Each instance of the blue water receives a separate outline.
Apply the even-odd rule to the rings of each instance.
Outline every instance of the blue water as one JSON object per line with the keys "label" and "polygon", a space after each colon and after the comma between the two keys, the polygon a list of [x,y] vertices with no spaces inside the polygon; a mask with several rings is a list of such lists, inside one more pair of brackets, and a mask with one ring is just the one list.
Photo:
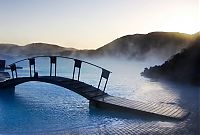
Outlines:
{"label": "blue water", "polygon": [[[165,129],[174,129],[168,132],[181,130],[185,133],[189,132],[191,135],[193,132],[193,127],[198,126],[192,124],[198,112],[199,98],[198,92],[199,88],[190,86],[185,86],[152,80],[140,76],[140,72],[145,68],[162,62],[157,60],[139,61],[130,61],[106,59],[100,59],[98,60],[87,60],[98,65],[105,67],[113,72],[110,77],[106,91],[109,94],[130,99],[146,102],[152,102],[169,104],[173,104],[184,107],[188,109],[196,109],[189,118],[182,122],[167,120],[132,114],[128,114],[106,110],[95,108],[89,105],[89,101],[83,97],[69,90],[50,84],[38,82],[29,82],[16,86],[14,95],[4,94],[0,95],[0,134],[25,134],[46,133],[75,132],[84,129],[99,129],[103,130],[112,129],[118,129],[118,127],[126,127],[131,125],[134,129],[135,126],[142,127],[149,127],[150,131]],[[101,72],[99,69],[83,64],[82,67],[80,80],[93,85],[97,86]],[[63,59],[58,59],[58,75],[72,78],[73,61],[67,61]],[[39,75],[49,75],[49,59],[41,59],[36,62],[36,69],[39,73]],[[23,62],[18,64],[24,66],[23,70],[18,70],[19,76],[29,76],[29,68],[27,63]],[[187,127],[187,129],[183,129],[183,127]]]}

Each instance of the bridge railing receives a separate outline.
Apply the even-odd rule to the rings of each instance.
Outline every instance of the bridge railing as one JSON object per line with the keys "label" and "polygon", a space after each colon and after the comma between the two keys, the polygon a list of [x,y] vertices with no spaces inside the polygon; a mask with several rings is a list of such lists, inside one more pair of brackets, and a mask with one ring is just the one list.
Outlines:
{"label": "bridge railing", "polygon": [[103,89],[103,91],[105,91],[109,77],[111,71],[107,70],[106,69],[91,63],[86,61],[69,57],[61,56],[36,56],[34,57],[23,59],[9,65],[11,70],[12,78],[13,79],[18,78],[18,70],[16,64],[20,63],[21,62],[27,62],[29,66],[29,77],[38,77],[38,73],[36,69],[36,60],[39,58],[49,58],[49,63],[50,65],[49,70],[50,68],[49,76],[57,76],[57,58],[61,58],[73,60],[74,62],[73,66],[72,79],[75,80],[75,75],[76,69],[78,69],[78,73],[77,80],[80,81],[80,77],[81,73],[82,63],[84,63],[100,69],[101,69],[101,75],[98,84],[97,88],[99,89],[103,78],[105,79],[105,83]]}

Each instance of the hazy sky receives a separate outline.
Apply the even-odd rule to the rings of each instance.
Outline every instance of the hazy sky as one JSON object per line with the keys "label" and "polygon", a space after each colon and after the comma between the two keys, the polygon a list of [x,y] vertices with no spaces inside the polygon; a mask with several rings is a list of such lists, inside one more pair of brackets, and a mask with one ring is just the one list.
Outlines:
{"label": "hazy sky", "polygon": [[175,31],[187,33],[194,33],[200,30],[200,0],[0,0],[0,43],[11,43],[23,45],[34,42],[43,42],[61,45],[67,47],[72,47],[81,49],[85,48],[89,49],[93,48],[97,48],[121,36],[138,33],[146,33],[154,31]]}

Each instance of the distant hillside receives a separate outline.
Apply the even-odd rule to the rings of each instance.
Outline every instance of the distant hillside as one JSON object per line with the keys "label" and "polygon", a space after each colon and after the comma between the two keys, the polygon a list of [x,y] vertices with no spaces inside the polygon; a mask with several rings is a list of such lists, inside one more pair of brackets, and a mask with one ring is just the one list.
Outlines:
{"label": "distant hillside", "polygon": [[180,51],[180,50],[189,46],[193,39],[194,35],[190,35],[181,33],[165,32],[152,32],[154,33],[144,34],[140,34],[130,35],[124,36],[113,41],[95,50],[77,50],[73,48],[66,48],[56,45],[41,43],[35,43],[24,46],[21,46],[9,44],[0,44],[0,54],[3,54],[15,56],[22,56],[45,55],[60,55],[80,57],[102,57],[107,56],[116,58],[120,57],[124,57],[130,59],[134,58],[135,59],[145,59],[143,58],[154,56],[164,60],[168,59],[171,56],[175,54]]}
{"label": "distant hillside", "polygon": [[200,84],[200,33],[198,33],[194,36],[196,36],[196,39],[189,48],[185,49],[179,53],[175,55],[169,60],[167,61],[163,64],[159,66],[150,67],[149,69],[146,68],[142,74],[143,75],[147,77],[154,78],[161,78],[168,79],[181,82],[187,83],[191,83]]}
{"label": "distant hillside", "polygon": [[155,32],[147,34],[142,34],[128,35],[115,40],[112,42],[98,49],[97,48],[97,52],[104,55],[119,56],[126,56],[127,58],[131,58],[142,59],[146,57],[153,56],[155,56],[163,58],[168,58],[182,49],[188,46],[192,39],[192,36],[190,35],[179,33],[174,33],[158,32]]}
{"label": "distant hillside", "polygon": [[68,51],[75,51],[76,49],[71,48],[67,48],[61,47],[57,45],[42,43],[31,43],[33,44],[29,44],[25,46],[14,45],[12,44],[0,44],[0,54],[8,55],[13,56],[26,56],[43,55],[58,55],[63,51],[67,50]]}
{"label": "distant hillside", "polygon": [[29,44],[21,48],[22,53],[27,56],[40,55],[60,55],[61,52],[65,50],[70,51],[74,51],[77,49],[71,48],[67,48],[61,47],[57,45],[50,44],[38,43],[32,43],[34,44]]}
{"label": "distant hillside", "polygon": [[0,44],[0,54],[3,55],[16,55],[14,54],[18,53],[19,46],[14,44]]}

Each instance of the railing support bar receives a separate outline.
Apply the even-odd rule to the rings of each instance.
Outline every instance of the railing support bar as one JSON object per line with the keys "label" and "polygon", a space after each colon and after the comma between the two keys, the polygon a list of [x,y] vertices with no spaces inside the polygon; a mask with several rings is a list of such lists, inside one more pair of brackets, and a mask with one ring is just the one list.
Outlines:
{"label": "railing support bar", "polygon": [[73,75],[72,79],[74,80],[75,70],[75,65],[73,71]]}
{"label": "railing support bar", "polygon": [[34,75],[36,71],[35,65],[34,63]]}
{"label": "railing support bar", "polygon": [[12,73],[12,77],[14,80],[14,75],[13,71],[11,71]]}
{"label": "railing support bar", "polygon": [[99,89],[102,79],[102,75],[100,78],[100,80],[98,85],[98,89]]}
{"label": "railing support bar", "polygon": [[54,73],[55,71],[55,75],[56,77],[56,72],[57,68],[56,70],[57,66],[57,63],[55,63],[55,69]]}
{"label": "railing support bar", "polygon": [[52,63],[50,63],[50,76],[52,76]]}
{"label": "railing support bar", "polygon": [[18,76],[17,71],[15,69],[16,79]]}
{"label": "railing support bar", "polygon": [[105,92],[105,91],[107,84],[108,80],[107,78],[104,86],[103,92]]}
{"label": "railing support bar", "polygon": [[30,73],[30,77],[32,77],[31,67],[30,63],[29,66],[30,70],[29,68]]}
{"label": "railing support bar", "polygon": [[79,67],[78,77],[78,81],[79,81],[80,75],[80,69]]}

